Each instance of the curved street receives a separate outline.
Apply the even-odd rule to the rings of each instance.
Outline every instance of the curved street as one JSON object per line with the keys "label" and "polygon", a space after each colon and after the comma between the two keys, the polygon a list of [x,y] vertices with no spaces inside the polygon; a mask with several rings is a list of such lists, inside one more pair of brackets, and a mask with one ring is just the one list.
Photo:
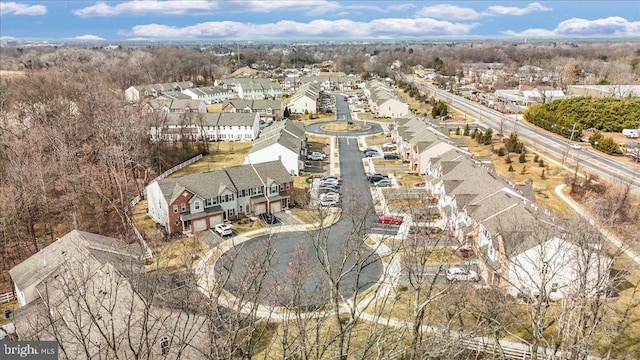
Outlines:
{"label": "curved street", "polygon": [[[238,298],[250,294],[264,306],[289,308],[293,307],[316,308],[328,303],[334,294],[332,289],[338,286],[340,298],[345,301],[367,289],[385,278],[383,264],[378,253],[379,245],[372,248],[363,243],[368,231],[376,223],[377,217],[371,194],[362,163],[363,154],[359,150],[355,137],[383,131],[378,123],[368,123],[372,128],[361,132],[331,132],[320,129],[326,122],[307,126],[307,132],[338,137],[340,172],[342,199],[342,215],[338,221],[329,227],[276,226],[270,234],[261,235],[230,247],[215,263],[212,274],[223,283],[224,290]],[[351,121],[351,115],[346,101],[341,96],[337,96],[336,110],[338,121]]]}

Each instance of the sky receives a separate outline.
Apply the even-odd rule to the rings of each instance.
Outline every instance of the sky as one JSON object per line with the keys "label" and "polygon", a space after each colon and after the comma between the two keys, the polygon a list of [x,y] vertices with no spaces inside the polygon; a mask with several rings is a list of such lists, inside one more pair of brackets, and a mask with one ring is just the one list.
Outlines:
{"label": "sky", "polygon": [[408,1],[254,0],[190,0],[78,1],[0,1],[0,40],[21,39],[69,39],[114,41],[123,40],[292,40],[409,39],[491,37],[535,38],[540,37],[576,38],[583,37],[640,37],[640,0],[604,1],[580,0],[528,1],[434,1],[430,0]]}

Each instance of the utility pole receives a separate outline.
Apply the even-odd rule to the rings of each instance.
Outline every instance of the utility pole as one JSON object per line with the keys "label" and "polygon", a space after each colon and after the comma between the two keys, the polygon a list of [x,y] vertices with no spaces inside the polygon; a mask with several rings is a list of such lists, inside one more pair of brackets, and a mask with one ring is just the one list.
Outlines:
{"label": "utility pole", "polygon": [[566,145],[566,149],[563,156],[562,162],[561,169],[565,167],[564,166],[565,160],[570,148],[570,144],[572,143],[574,134],[576,130],[575,130],[577,123],[575,121],[573,127],[571,131],[571,135],[569,140]]}

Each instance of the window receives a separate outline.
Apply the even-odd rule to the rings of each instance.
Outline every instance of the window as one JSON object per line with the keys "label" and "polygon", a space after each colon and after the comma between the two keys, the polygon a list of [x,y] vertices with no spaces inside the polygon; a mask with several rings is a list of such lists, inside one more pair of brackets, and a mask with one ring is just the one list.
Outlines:
{"label": "window", "polygon": [[270,188],[270,194],[274,194],[278,193],[278,185],[272,185]]}
{"label": "window", "polygon": [[239,213],[242,213],[243,211],[243,205],[239,205]]}
{"label": "window", "polygon": [[206,201],[206,206],[208,207],[213,205],[214,203],[214,199],[212,198],[207,198]]}
{"label": "window", "polygon": [[200,201],[195,201],[194,204],[194,209],[196,210],[200,210],[200,205],[201,207]]}
{"label": "window", "polygon": [[290,183],[286,183],[286,189],[289,190],[290,188]]}
{"label": "window", "polygon": [[178,205],[173,204],[175,205],[173,205],[173,210],[174,214],[177,214],[178,212]]}
{"label": "window", "polygon": [[186,212],[186,203],[182,203],[181,206],[181,212]]}
{"label": "window", "polygon": [[549,263],[545,261],[546,262],[543,262],[542,270],[542,274],[544,275],[548,274],[549,270]]}
{"label": "window", "polygon": [[233,209],[229,209],[228,212],[228,216],[234,216],[235,212],[235,210]]}
{"label": "window", "polygon": [[162,337],[160,341],[161,353],[164,357],[165,356],[169,353],[169,341],[168,337]]}

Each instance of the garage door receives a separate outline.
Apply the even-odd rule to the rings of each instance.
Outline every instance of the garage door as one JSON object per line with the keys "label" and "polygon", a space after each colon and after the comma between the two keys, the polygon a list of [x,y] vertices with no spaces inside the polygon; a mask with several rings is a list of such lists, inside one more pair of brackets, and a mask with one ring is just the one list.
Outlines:
{"label": "garage door", "polygon": [[258,215],[266,212],[266,203],[259,203],[261,204],[256,204],[254,207],[254,215]]}
{"label": "garage door", "polygon": [[223,223],[223,215],[221,214],[218,215],[209,217],[209,227],[211,227],[211,229],[214,225]]}
{"label": "garage door", "polygon": [[276,201],[271,203],[271,211],[274,213],[280,212],[282,210],[281,207],[281,203],[280,201]]}
{"label": "garage door", "polygon": [[195,232],[202,231],[207,229],[206,219],[202,219],[198,220],[194,220],[192,223],[194,233]]}

